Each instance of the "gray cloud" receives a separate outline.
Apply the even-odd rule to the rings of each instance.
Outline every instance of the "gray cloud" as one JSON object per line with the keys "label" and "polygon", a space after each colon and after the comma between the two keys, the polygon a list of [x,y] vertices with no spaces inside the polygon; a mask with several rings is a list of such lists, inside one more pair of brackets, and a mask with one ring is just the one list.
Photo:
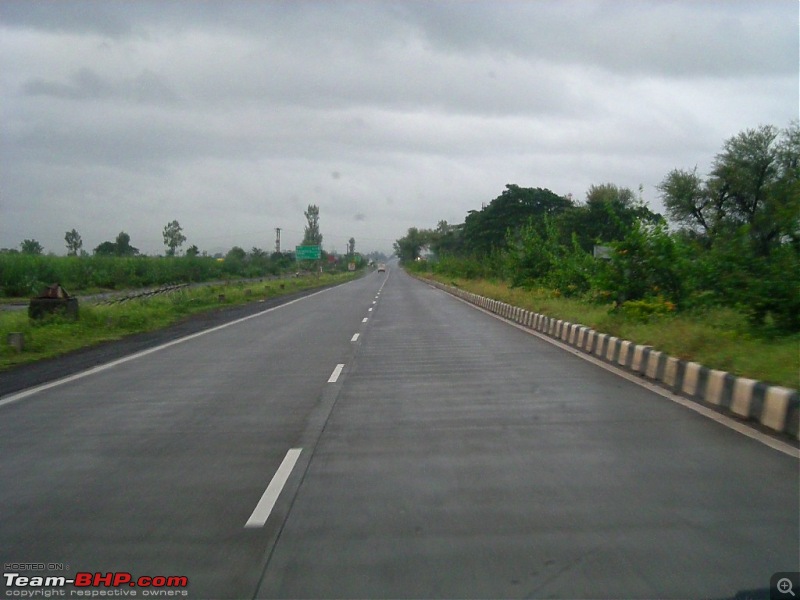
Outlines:
{"label": "gray cloud", "polygon": [[46,80],[38,78],[32,79],[23,84],[22,89],[23,93],[32,96],[50,96],[61,99],[84,100],[117,99],[141,103],[169,104],[177,101],[177,95],[160,77],[150,70],[143,70],[137,77],[116,81],[111,81],[99,75],[89,68],[82,68],[71,76],[68,83]]}
{"label": "gray cloud", "polygon": [[275,227],[282,227],[288,246],[302,238],[305,206],[319,204],[324,240],[342,250],[352,235],[361,250],[386,249],[411,226],[430,227],[442,219],[456,222],[500,193],[506,183],[546,187],[581,198],[590,184],[609,181],[634,188],[643,183],[646,197],[658,209],[655,186],[672,167],[706,167],[727,137],[763,122],[783,126],[797,116],[797,5],[788,2],[600,1],[430,2],[247,2],[39,1],[6,0],[0,4],[0,247],[15,246],[24,238],[38,238],[48,250],[63,252],[63,232],[75,226],[91,248],[125,229],[135,245],[149,252],[163,251],[160,234],[165,222],[178,218],[190,240],[201,248],[271,246]]}

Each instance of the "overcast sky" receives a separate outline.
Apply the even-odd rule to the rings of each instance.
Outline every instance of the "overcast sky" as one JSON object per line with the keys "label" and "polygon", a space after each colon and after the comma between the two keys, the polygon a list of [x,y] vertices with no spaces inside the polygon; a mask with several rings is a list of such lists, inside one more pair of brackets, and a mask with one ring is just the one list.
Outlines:
{"label": "overcast sky", "polygon": [[124,230],[143,253],[164,253],[162,227],[177,218],[190,244],[212,253],[233,247],[274,249],[275,227],[281,227],[283,249],[301,243],[307,204],[319,204],[324,249],[344,252],[351,235],[358,251],[386,250],[412,226],[434,228],[439,220],[462,223],[467,213],[498,196],[507,184],[544,188],[582,200],[591,184],[610,183],[638,189],[654,210],[661,210],[656,186],[672,168],[697,168],[703,177],[726,138],[763,123],[783,128],[798,117],[798,0],[676,1],[378,1],[70,1],[0,0],[0,247],[16,247],[25,238],[37,239],[48,251],[65,254],[64,232],[76,228],[89,251]]}

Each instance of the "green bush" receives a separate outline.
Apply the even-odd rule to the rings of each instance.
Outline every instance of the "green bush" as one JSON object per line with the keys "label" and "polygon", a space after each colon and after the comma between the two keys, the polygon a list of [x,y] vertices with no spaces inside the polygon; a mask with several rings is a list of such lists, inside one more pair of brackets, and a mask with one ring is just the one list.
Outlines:
{"label": "green bush", "polygon": [[618,306],[615,310],[629,319],[635,321],[645,323],[653,321],[654,319],[673,314],[677,308],[675,304],[660,297],[627,301]]}
{"label": "green bush", "polygon": [[662,297],[674,304],[679,304],[684,300],[686,293],[684,274],[687,268],[686,248],[670,235],[665,224],[647,224],[637,221],[621,242],[611,242],[612,252],[611,258],[596,269],[593,286],[599,290],[615,298],[619,305],[631,300]]}

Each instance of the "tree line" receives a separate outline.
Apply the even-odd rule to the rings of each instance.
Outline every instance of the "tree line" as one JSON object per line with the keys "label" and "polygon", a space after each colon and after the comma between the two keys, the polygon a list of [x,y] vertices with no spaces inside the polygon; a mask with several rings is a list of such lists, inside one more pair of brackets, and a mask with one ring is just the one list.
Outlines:
{"label": "tree line", "polygon": [[[480,210],[469,211],[463,223],[452,225],[442,220],[434,229],[412,228],[395,243],[395,252],[405,264],[454,276],[505,278],[516,286],[550,288],[564,296],[576,296],[613,305],[617,309],[634,306],[646,312],[684,310],[713,306],[729,306],[746,312],[754,324],[791,332],[800,331],[800,129],[796,122],[783,129],[768,125],[746,130],[725,141],[705,179],[694,169],[678,168],[669,172],[657,187],[667,215],[652,212],[636,191],[609,183],[590,186],[583,203],[545,189],[507,185],[504,191]],[[429,261],[419,261],[427,252]]]}
{"label": "tree line", "polygon": [[[107,256],[130,257],[141,255],[139,249],[131,245],[131,237],[125,231],[121,231],[114,241],[104,241],[92,250],[94,256]],[[321,247],[323,238],[319,224],[319,206],[310,203],[304,213],[307,223],[304,230],[302,245],[315,245]],[[187,239],[178,221],[174,219],[163,228],[162,235],[166,250],[165,255],[170,257],[179,255],[180,248]],[[75,228],[65,233],[64,237],[68,256],[87,256],[88,254],[83,248],[83,239]],[[20,250],[6,248],[0,249],[0,254],[9,254],[20,253],[28,255],[44,255],[44,248],[37,240],[25,239],[20,244]],[[238,246],[234,246],[227,256],[236,259],[248,254]],[[195,244],[186,249],[186,256],[197,256],[202,254]],[[351,237],[347,245],[347,255],[355,256],[355,239]],[[266,254],[263,250],[253,247],[252,258],[258,261]],[[214,258],[222,258],[221,254]]]}
{"label": "tree line", "polygon": [[[279,275],[307,270],[346,271],[352,263],[358,269],[365,267],[371,259],[377,261],[386,257],[381,254],[363,256],[355,252],[356,240],[351,237],[348,242],[347,254],[342,257],[329,255],[323,251],[321,262],[297,261],[294,252],[269,252],[255,246],[248,251],[236,245],[225,254],[209,256],[192,244],[180,257],[180,248],[187,239],[178,221],[174,220],[165,226],[162,232],[168,260],[157,256],[144,256],[131,242],[130,236],[122,230],[114,240],[101,243],[90,254],[83,250],[83,241],[75,228],[65,233],[67,256],[44,255],[44,249],[38,241],[25,239],[20,245],[20,249],[0,249],[0,296],[19,297],[39,293],[44,286],[58,281],[70,291],[98,288],[107,289],[119,289],[188,282],[195,282],[232,278],[254,278]],[[302,245],[321,245],[322,239],[319,223],[319,206],[309,205],[304,214],[307,221]]]}
{"label": "tree line", "polygon": [[[131,236],[122,230],[117,236],[114,242],[108,241],[103,242],[93,249],[93,254],[99,256],[115,256],[128,257],[140,255],[139,249],[130,244]],[[187,239],[182,228],[177,220],[173,220],[165,226],[162,233],[166,251],[166,256],[176,256],[179,248]],[[83,239],[77,230],[73,228],[65,233],[65,242],[68,256],[84,256],[88,254],[83,248]],[[11,254],[18,252],[29,255],[39,255],[44,254],[44,247],[37,241],[33,239],[25,239],[20,244],[20,250],[3,248],[0,253]],[[201,253],[195,244],[186,250],[186,255],[195,256]]]}

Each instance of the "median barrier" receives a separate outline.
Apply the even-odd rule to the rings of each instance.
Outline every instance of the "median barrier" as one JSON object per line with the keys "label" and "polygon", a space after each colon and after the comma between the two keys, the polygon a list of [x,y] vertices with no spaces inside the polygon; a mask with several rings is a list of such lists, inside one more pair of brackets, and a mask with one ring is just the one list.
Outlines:
{"label": "median barrier", "polygon": [[598,332],[588,327],[553,318],[436,282],[427,281],[431,285],[512,322],[541,333],[615,366],[622,368],[693,401],[704,404],[743,419],[754,421],[769,429],[800,440],[800,395],[797,390],[736,376],[727,372],[708,368],[696,362],[682,360],[650,347]]}

